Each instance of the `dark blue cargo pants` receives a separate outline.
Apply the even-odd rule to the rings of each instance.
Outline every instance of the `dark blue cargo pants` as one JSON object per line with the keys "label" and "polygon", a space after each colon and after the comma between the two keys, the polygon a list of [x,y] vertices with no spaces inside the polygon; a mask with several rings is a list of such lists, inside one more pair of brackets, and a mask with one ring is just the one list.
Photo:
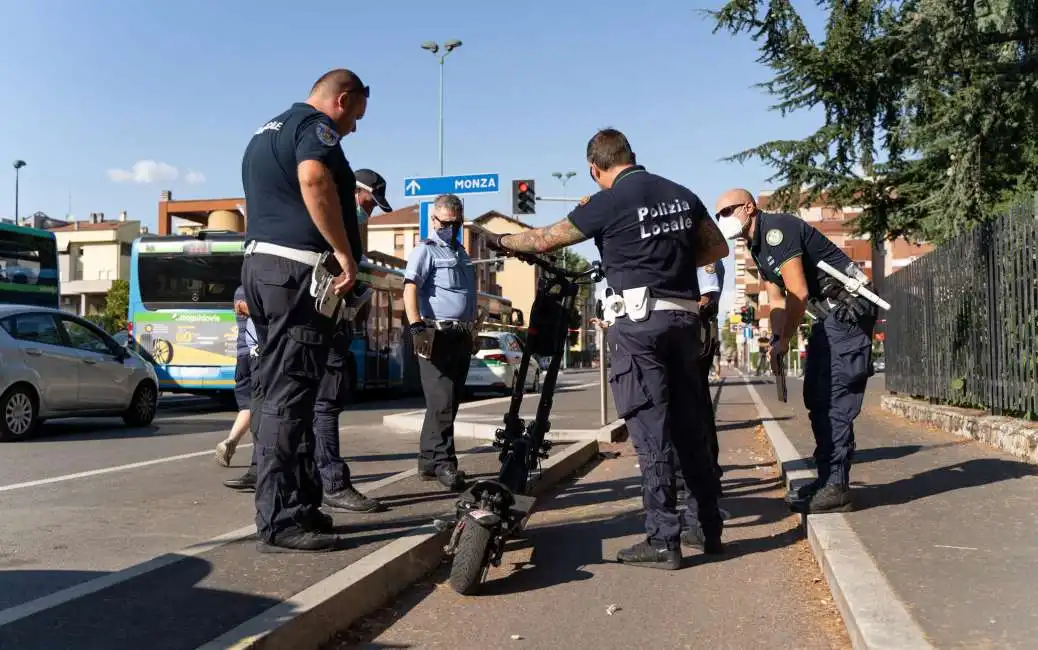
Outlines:
{"label": "dark blue cargo pants", "polygon": [[808,342],[808,349],[804,375],[804,404],[808,411],[816,444],[814,455],[820,485],[849,485],[849,474],[855,450],[853,422],[861,411],[868,378],[873,373],[871,359],[871,339],[875,321],[875,315],[869,315],[856,322],[841,318],[839,312],[814,323]]}
{"label": "dark blue cargo pants", "polygon": [[250,254],[243,260],[242,279],[247,303],[257,331],[260,354],[253,371],[253,396],[251,430],[254,437],[257,479],[255,498],[257,531],[263,540],[271,542],[286,532],[300,532],[313,521],[322,499],[321,483],[314,457],[315,443],[312,425],[318,390],[327,360],[331,337],[331,320],[317,313],[309,292],[312,267],[296,261],[265,254]]}
{"label": "dark blue cargo pants", "polygon": [[609,381],[618,415],[625,420],[642,471],[642,491],[648,542],[659,547],[679,548],[681,526],[676,504],[676,477],[674,458],[678,460],[692,496],[696,499],[699,524],[707,537],[720,534],[722,525],[718,504],[718,485],[705,417],[709,404],[702,403],[704,392],[701,386],[699,322],[698,316],[688,311],[655,311],[643,322],[634,322],[627,318],[619,318],[608,330],[612,354]]}

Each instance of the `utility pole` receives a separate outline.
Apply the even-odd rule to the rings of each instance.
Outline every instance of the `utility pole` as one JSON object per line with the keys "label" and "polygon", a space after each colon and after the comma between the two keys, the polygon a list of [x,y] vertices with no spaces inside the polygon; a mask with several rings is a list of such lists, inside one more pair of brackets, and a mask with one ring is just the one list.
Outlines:
{"label": "utility pole", "polygon": [[441,46],[433,41],[427,41],[421,44],[421,48],[430,52],[437,57],[439,66],[439,101],[438,136],[439,175],[443,176],[445,172],[444,151],[444,60],[452,51],[462,46],[462,41],[453,38],[444,43],[442,47],[443,55],[439,54]]}
{"label": "utility pole", "polygon": [[15,222],[17,225],[21,225],[19,219],[19,181],[20,169],[26,166],[26,162],[22,160],[15,160],[13,163],[13,167],[15,171],[15,211],[14,209]]}

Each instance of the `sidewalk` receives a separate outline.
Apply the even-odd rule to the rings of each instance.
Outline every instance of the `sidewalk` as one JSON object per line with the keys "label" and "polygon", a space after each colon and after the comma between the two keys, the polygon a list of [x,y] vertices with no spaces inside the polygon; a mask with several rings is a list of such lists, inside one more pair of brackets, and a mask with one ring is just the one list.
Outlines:
{"label": "sidewalk", "polygon": [[[856,511],[844,515],[893,591],[928,639],[936,648],[1032,648],[1038,645],[1038,610],[1034,600],[1038,575],[1038,469],[986,445],[916,425],[880,410],[879,400],[884,393],[882,374],[871,379],[863,411],[855,423],[857,450],[851,476]],[[802,382],[788,380],[788,404],[777,402],[773,383],[756,384],[756,392],[802,457],[810,458],[814,444],[802,398]],[[849,589],[861,589],[851,581]]]}
{"label": "sidewalk", "polygon": [[442,648],[452,650],[514,648],[610,650],[624,648],[794,648],[804,650],[851,647],[837,612],[809,548],[783,501],[780,479],[748,393],[743,386],[724,386],[718,415],[727,495],[721,504],[732,513],[725,532],[727,555],[711,560],[694,550],[685,550],[685,568],[674,572],[628,567],[614,563],[616,551],[644,536],[638,463],[629,442],[602,447],[622,453],[618,458],[602,460],[581,478],[565,486],[532,517],[527,538],[513,541],[500,567],[491,569],[481,595],[460,597],[445,582],[449,567],[443,567],[392,605],[361,622],[324,650],[392,648]]}

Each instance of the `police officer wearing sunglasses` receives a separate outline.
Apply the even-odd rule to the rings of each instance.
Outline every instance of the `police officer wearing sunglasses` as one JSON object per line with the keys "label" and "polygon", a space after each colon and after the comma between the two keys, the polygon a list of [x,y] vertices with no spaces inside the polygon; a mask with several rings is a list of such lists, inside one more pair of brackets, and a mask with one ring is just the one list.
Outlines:
{"label": "police officer wearing sunglasses", "polygon": [[260,552],[325,551],[337,547],[330,517],[319,510],[323,490],[314,457],[315,440],[312,425],[315,404],[336,323],[317,311],[311,289],[315,269],[324,253],[331,253],[341,271],[331,284],[334,295],[346,295],[356,283],[357,263],[362,254],[355,199],[356,179],[340,145],[341,138],[354,132],[358,121],[364,117],[370,92],[354,72],[338,68],[325,74],[314,84],[306,101],[297,103],[259,128],[249,142],[241,165],[248,217],[242,281],[259,342],[259,357],[253,375],[252,431],[257,450],[256,517]]}
{"label": "police officer wearing sunglasses", "polygon": [[748,249],[767,285],[772,333],[769,355],[773,371],[779,371],[778,355],[786,351],[808,308],[815,317],[808,345],[803,391],[816,443],[814,455],[818,476],[815,481],[787,494],[786,500],[794,512],[813,513],[850,510],[849,474],[855,448],[853,422],[861,410],[868,377],[874,374],[871,359],[871,339],[877,315],[875,307],[864,298],[849,295],[839,282],[817,267],[822,260],[849,277],[867,282],[867,277],[842,250],[814,227],[793,215],[761,212],[749,191],[735,188],[724,194],[716,204],[717,225],[728,239],[746,239]]}
{"label": "police officer wearing sunglasses", "polygon": [[720,553],[722,521],[718,505],[717,483],[704,420],[703,390],[700,385],[701,327],[697,268],[725,257],[730,250],[700,199],[693,192],[638,165],[628,140],[621,132],[606,128],[591,138],[586,149],[592,177],[602,190],[574,209],[568,217],[551,226],[497,237],[490,245],[500,250],[544,253],[593,238],[599,250],[611,295],[603,301],[612,356],[609,381],[619,417],[624,418],[639,458],[646,523],[646,539],[617,553],[622,564],[674,570],[681,567],[680,519],[676,506],[676,456],[698,504],[698,519],[708,554]]}

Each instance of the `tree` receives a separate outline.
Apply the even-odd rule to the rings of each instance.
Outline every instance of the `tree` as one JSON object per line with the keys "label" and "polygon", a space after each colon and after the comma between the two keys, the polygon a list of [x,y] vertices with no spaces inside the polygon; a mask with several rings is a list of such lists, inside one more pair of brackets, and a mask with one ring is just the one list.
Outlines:
{"label": "tree", "polygon": [[[582,308],[584,304],[592,299],[593,286],[589,284],[582,284],[579,289],[570,318],[570,329],[579,329],[585,327]],[[575,272],[584,272],[591,268],[589,261],[579,254],[568,249],[563,249],[557,255],[557,259],[555,263],[568,271]],[[569,346],[577,345],[578,340],[578,332],[570,332],[568,340]]]}
{"label": "tree", "polygon": [[90,320],[110,334],[115,333],[127,327],[129,288],[127,280],[114,280],[106,295],[105,306],[104,310],[99,314],[89,317]]}
{"label": "tree", "polygon": [[822,107],[825,122],[815,133],[801,140],[773,140],[727,158],[740,162],[753,156],[777,168],[770,180],[782,183],[772,199],[780,208],[793,209],[823,198],[829,206],[865,205],[855,229],[879,239],[901,236],[941,241],[995,215],[1011,200],[1038,188],[1038,53],[1038,11],[1035,0],[985,0],[965,4],[948,0],[825,0],[828,16],[824,42],[814,43],[791,0],[731,0],[713,15],[716,30],[749,34],[759,45],[760,61],[775,72],[773,80],[759,85],[779,100],[773,107],[783,114],[811,107]]}

